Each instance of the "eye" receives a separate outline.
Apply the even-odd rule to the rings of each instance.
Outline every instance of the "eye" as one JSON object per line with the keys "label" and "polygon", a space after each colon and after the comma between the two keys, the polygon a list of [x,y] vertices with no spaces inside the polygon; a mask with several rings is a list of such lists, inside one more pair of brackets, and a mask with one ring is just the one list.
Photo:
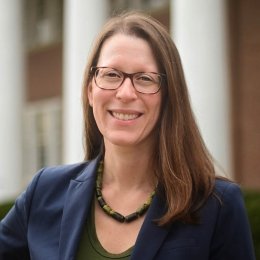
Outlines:
{"label": "eye", "polygon": [[102,71],[102,76],[108,79],[120,79],[122,77],[120,73],[121,72],[119,72],[115,70],[109,69],[105,69],[107,70]]}
{"label": "eye", "polygon": [[151,83],[153,83],[155,81],[154,78],[149,74],[144,73],[140,74],[137,74],[135,78],[136,81],[148,84]]}

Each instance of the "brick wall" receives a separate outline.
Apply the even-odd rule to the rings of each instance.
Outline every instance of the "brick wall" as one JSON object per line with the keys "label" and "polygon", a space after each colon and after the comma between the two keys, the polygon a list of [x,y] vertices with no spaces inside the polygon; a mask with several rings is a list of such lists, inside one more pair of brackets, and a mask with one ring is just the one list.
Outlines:
{"label": "brick wall", "polygon": [[243,186],[250,188],[260,188],[260,1],[256,0],[229,0],[229,7],[230,29],[229,31],[231,60],[231,88],[233,123],[234,170],[236,180],[240,182]]}
{"label": "brick wall", "polygon": [[27,60],[27,80],[26,99],[28,102],[40,100],[55,97],[61,96],[62,92],[62,44],[56,44],[40,49],[32,51],[28,53]]}

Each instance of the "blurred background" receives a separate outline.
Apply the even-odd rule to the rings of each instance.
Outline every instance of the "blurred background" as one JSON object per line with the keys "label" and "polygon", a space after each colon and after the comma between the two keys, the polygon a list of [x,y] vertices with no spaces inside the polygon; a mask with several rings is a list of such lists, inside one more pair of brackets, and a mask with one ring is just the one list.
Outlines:
{"label": "blurred background", "polygon": [[140,10],[153,16],[163,23],[171,34],[180,52],[189,89],[193,109],[204,139],[210,151],[225,174],[241,184],[244,189],[260,190],[260,159],[259,155],[260,135],[260,1],[254,0],[99,0],[92,1],[78,0],[10,0],[0,2],[0,33],[1,37],[0,48],[0,72],[1,76],[0,93],[0,202],[13,199],[26,187],[33,176],[40,168],[49,165],[77,162],[83,160],[81,94],[81,85],[87,58],[95,37],[106,20],[111,16],[126,10]]}
{"label": "blurred background", "polygon": [[193,109],[200,129],[205,142],[216,161],[217,170],[239,183],[245,196],[245,200],[252,229],[257,256],[260,260],[260,158],[259,154],[260,138],[260,0],[97,0],[93,1],[79,0],[0,0],[0,7],[0,76],[0,219],[4,216],[13,203],[18,194],[22,192],[39,169],[45,166],[78,162],[83,160],[81,88],[85,65],[95,37],[102,26],[109,17],[126,10],[137,10],[142,11],[158,19],[168,30],[179,49],[189,90]]}

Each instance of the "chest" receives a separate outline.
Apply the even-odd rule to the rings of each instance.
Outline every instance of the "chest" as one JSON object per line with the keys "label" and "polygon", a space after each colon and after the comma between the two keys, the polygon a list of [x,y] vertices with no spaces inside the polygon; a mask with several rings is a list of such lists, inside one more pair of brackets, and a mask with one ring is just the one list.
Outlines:
{"label": "chest", "polygon": [[117,254],[125,251],[134,246],[140,230],[144,220],[144,216],[132,222],[128,223],[121,223],[106,215],[99,206],[95,203],[95,213],[94,217],[96,233],[98,239],[102,246],[109,252]]}

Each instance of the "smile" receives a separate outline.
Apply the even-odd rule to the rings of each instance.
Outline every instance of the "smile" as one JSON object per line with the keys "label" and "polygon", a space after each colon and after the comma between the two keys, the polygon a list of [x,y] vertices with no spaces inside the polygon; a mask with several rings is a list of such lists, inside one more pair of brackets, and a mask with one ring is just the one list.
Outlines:
{"label": "smile", "polygon": [[141,115],[139,114],[135,114],[137,113],[133,114],[123,113],[115,112],[111,112],[112,116],[117,119],[120,120],[126,121],[133,120],[139,117]]}

